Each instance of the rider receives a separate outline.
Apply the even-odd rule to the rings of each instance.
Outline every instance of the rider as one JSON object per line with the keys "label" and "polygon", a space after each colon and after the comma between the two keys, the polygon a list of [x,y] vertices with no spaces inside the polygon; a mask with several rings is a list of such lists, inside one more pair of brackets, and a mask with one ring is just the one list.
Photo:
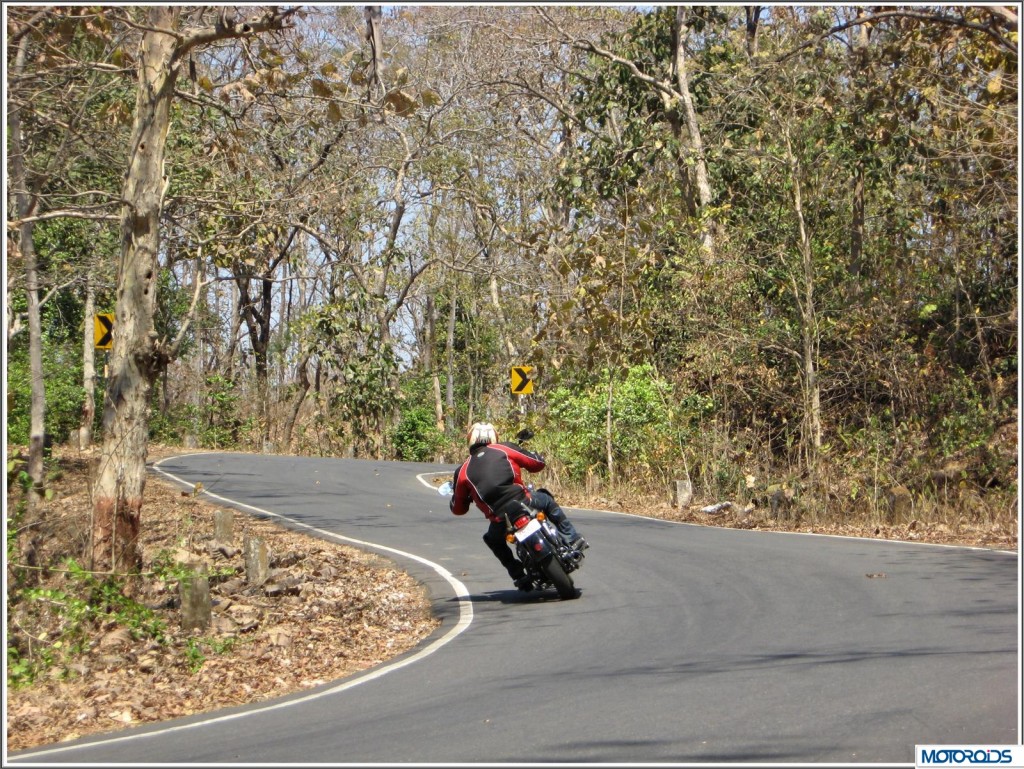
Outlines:
{"label": "rider", "polygon": [[[588,545],[549,493],[542,489],[528,491],[521,479],[521,469],[539,473],[545,466],[542,456],[511,442],[499,443],[497,433],[493,425],[479,422],[473,425],[468,434],[469,457],[454,473],[454,493],[450,500],[450,511],[456,515],[465,515],[472,500],[491,523],[482,539],[506,569],[519,589],[525,591],[533,590],[533,583],[525,573],[522,565],[514,556],[506,540],[506,524],[502,513],[507,506],[525,502],[535,509],[544,511],[570,545],[578,550],[586,549]],[[523,431],[520,436],[532,435],[527,431]]]}

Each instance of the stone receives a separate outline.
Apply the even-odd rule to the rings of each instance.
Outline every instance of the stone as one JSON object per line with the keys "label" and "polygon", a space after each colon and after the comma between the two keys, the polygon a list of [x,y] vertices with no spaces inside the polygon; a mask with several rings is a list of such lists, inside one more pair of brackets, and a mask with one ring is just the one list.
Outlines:
{"label": "stone", "polygon": [[233,511],[219,509],[214,511],[214,540],[220,543],[229,544],[233,541]]}
{"label": "stone", "polygon": [[183,576],[179,581],[179,589],[181,600],[181,618],[182,628],[186,630],[196,629],[204,630],[210,625],[212,613],[209,579],[205,567]]}
{"label": "stone", "polygon": [[243,545],[246,579],[250,585],[262,585],[269,576],[269,552],[266,544],[262,539],[251,536],[246,536]]}
{"label": "stone", "polygon": [[680,509],[687,507],[692,500],[693,494],[693,490],[691,481],[687,479],[685,480],[675,480],[672,485],[671,490],[671,495],[672,503],[675,508]]}
{"label": "stone", "polygon": [[885,489],[883,510],[887,523],[895,523],[909,520],[913,517],[914,503],[912,493],[904,486],[899,485]]}

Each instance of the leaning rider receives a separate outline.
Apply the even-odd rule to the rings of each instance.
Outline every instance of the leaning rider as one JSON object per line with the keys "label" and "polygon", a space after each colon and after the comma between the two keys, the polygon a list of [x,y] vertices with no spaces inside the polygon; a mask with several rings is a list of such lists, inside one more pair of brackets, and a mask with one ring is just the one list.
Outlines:
{"label": "leaning rider", "polygon": [[534,586],[521,564],[514,556],[506,540],[506,523],[502,513],[510,506],[525,502],[533,508],[544,512],[555,524],[566,541],[577,550],[587,549],[588,545],[550,494],[544,490],[528,490],[521,480],[521,468],[535,473],[544,469],[545,463],[542,456],[511,442],[499,443],[497,433],[492,423],[477,423],[473,425],[468,434],[469,457],[454,473],[454,493],[450,501],[450,511],[456,515],[465,515],[472,500],[491,523],[482,539],[506,569],[519,590],[530,591]]}

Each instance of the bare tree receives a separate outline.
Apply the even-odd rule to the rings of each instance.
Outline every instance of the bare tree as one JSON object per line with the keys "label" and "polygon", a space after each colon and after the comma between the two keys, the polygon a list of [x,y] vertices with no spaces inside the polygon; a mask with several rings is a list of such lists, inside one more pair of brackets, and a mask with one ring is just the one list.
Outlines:
{"label": "bare tree", "polygon": [[158,339],[154,327],[160,242],[160,221],[168,179],[165,169],[165,153],[176,81],[192,50],[219,40],[248,37],[283,27],[297,9],[270,8],[258,17],[245,21],[234,20],[224,8],[214,25],[180,29],[181,7],[154,6],[147,8],[138,65],[138,88],[121,215],[121,251],[118,269],[115,324],[103,416],[104,440],[94,490],[94,517],[92,537],[93,569],[137,570],[142,564],[138,546],[148,440],[148,397],[156,377],[173,356],[174,349]]}

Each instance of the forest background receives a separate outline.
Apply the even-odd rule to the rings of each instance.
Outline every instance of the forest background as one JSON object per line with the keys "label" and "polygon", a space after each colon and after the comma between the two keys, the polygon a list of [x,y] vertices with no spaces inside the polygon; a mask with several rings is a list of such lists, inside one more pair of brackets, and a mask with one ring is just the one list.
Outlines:
{"label": "forest background", "polygon": [[[43,527],[50,444],[96,445],[91,530],[79,556],[93,572],[138,572],[147,445],[444,462],[460,460],[468,424],[491,419],[506,437],[529,425],[549,463],[543,482],[559,494],[664,503],[678,480],[689,480],[697,504],[729,500],[790,523],[975,524],[1018,532],[1019,185],[1018,20],[1014,6],[445,6],[5,6],[7,75],[6,432],[8,483],[23,486],[23,501],[6,512],[8,562],[32,566]],[[511,393],[511,367],[532,367],[532,394]],[[113,321],[108,345],[96,315]]]}

